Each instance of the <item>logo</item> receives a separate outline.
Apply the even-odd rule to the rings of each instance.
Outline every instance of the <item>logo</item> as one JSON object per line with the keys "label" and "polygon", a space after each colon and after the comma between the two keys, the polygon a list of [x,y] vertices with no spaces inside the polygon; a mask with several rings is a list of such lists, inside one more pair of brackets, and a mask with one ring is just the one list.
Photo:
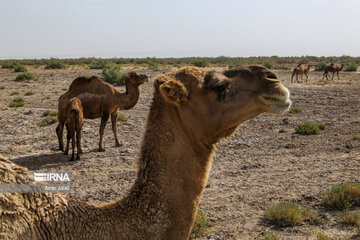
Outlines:
{"label": "logo", "polygon": [[34,181],[39,182],[70,182],[70,173],[62,172],[64,173],[38,173],[34,172]]}

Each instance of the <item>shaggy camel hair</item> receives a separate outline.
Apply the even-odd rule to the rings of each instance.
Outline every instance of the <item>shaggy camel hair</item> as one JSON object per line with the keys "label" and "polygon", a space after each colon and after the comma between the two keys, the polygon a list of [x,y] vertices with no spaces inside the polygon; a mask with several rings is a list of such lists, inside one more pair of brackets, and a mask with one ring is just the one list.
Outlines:
{"label": "shaggy camel hair", "polygon": [[332,79],[333,81],[334,74],[337,73],[338,80],[340,80],[339,76],[339,72],[343,70],[344,65],[342,63],[340,69],[336,64],[332,63],[331,64],[325,67],[322,79],[324,79],[325,76],[328,81],[328,72],[332,72]]}
{"label": "shaggy camel hair", "polygon": [[[99,133],[100,137],[99,146],[99,151],[104,151],[103,142],[103,136],[106,124],[111,114],[112,129],[115,139],[116,146],[120,146],[117,135],[117,129],[116,127],[118,111],[120,109],[128,110],[135,106],[139,98],[140,92],[139,86],[145,82],[148,82],[148,77],[143,74],[136,74],[133,70],[127,74],[125,78],[126,92],[124,93],[118,90],[110,84],[94,76],[89,78],[81,77],[76,78],[71,84],[68,91],[61,96],[60,95],[58,106],[58,118],[59,122],[56,130],[59,143],[59,149],[63,152],[63,130],[66,117],[66,105],[68,100],[73,97],[78,97],[82,102],[84,118],[91,119],[101,118],[101,123]],[[87,96],[85,93],[92,94]],[[84,94],[80,97],[77,95]]]}
{"label": "shaggy camel hair", "polygon": [[66,109],[67,116],[66,120],[67,136],[67,142],[65,150],[65,154],[68,154],[69,148],[69,143],[71,138],[72,144],[72,155],[70,159],[70,161],[74,161],[75,141],[75,136],[76,134],[76,139],[77,153],[76,160],[80,160],[80,153],[82,152],[81,147],[81,132],[83,121],[83,108],[81,104],[81,102],[78,98],[74,97],[69,100]]}
{"label": "shaggy camel hair", "polygon": [[[61,194],[0,194],[1,218],[3,222],[2,234],[21,239],[103,239],[162,239],[183,240],[188,239],[196,214],[201,195],[206,185],[211,164],[212,155],[216,144],[220,139],[231,135],[239,124],[264,112],[279,114],[289,109],[291,103],[288,90],[279,81],[273,72],[262,66],[246,66],[241,68],[217,72],[195,67],[187,67],[167,74],[159,75],[154,82],[154,93],[149,112],[138,164],[137,178],[128,195],[121,200],[101,205],[95,205],[69,198]],[[25,182],[28,171],[3,158],[0,162],[0,182]]]}
{"label": "shaggy camel hair", "polygon": [[291,83],[293,82],[293,78],[295,74],[296,75],[296,79],[299,84],[298,76],[300,75],[302,81],[302,75],[305,75],[306,77],[306,83],[308,79],[308,74],[310,69],[313,65],[312,64],[308,64],[306,67],[305,64],[299,64],[298,66],[293,69],[293,71],[291,79]]}

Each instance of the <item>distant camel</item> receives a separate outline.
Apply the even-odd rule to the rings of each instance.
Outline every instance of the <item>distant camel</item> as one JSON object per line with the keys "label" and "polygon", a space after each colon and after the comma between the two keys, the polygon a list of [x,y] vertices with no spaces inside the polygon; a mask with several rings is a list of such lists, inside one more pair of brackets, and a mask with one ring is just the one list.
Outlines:
{"label": "distant camel", "polygon": [[111,114],[112,129],[115,139],[116,146],[120,146],[117,135],[116,123],[119,108],[127,110],[132,108],[137,102],[139,98],[140,92],[139,86],[145,82],[148,82],[148,77],[143,74],[138,74],[132,71],[126,75],[125,79],[126,91],[125,93],[118,90],[113,86],[95,76],[89,78],[81,77],[76,78],[71,84],[68,91],[61,96],[60,95],[58,106],[58,117],[59,123],[56,129],[60,150],[63,151],[63,130],[66,117],[66,112],[65,110],[67,101],[73,97],[78,97],[82,103],[84,114],[84,118],[91,119],[101,118],[99,147],[99,151],[104,151],[103,142],[103,136],[106,124]]}
{"label": "distant camel", "polygon": [[310,69],[313,65],[312,64],[308,64],[306,67],[305,64],[299,64],[298,66],[293,69],[292,78],[291,77],[291,82],[292,84],[294,75],[296,75],[296,79],[299,84],[298,75],[300,75],[302,81],[302,75],[305,75],[306,77],[306,83],[308,79],[308,74]]}
{"label": "distant camel", "polygon": [[340,69],[336,64],[332,63],[331,64],[325,67],[322,79],[324,79],[325,76],[328,81],[328,72],[332,72],[332,81],[335,73],[336,71],[338,79],[339,80],[340,80],[339,76],[339,72],[343,70],[344,65],[342,63]]}
{"label": "distant camel", "polygon": [[[80,160],[81,144],[81,131],[83,119],[83,108],[79,99],[75,97],[71,99],[70,99],[67,105],[66,110],[67,116],[66,120],[67,136],[67,142],[65,152],[65,154],[68,154],[69,148],[69,143],[71,138],[72,144],[72,155],[70,159],[70,161],[74,161],[75,142],[76,142],[77,152],[76,160]],[[75,134],[76,136],[76,141],[75,138]]]}
{"label": "distant camel", "polygon": [[[215,146],[221,139],[232,135],[240,124],[265,112],[279,114],[289,109],[291,103],[289,90],[282,85],[273,72],[262,66],[245,66],[245,67],[217,72],[207,70],[203,68],[187,67],[174,72],[160,75],[154,80],[154,90],[137,165],[138,166],[137,177],[132,187],[124,198],[99,205],[84,202],[59,193],[0,193],[0,216],[1,222],[0,239],[13,240],[41,239],[112,240],[188,240],[194,222],[202,193],[207,183]],[[0,156],[0,183],[13,184],[26,184],[33,183],[29,171]]]}

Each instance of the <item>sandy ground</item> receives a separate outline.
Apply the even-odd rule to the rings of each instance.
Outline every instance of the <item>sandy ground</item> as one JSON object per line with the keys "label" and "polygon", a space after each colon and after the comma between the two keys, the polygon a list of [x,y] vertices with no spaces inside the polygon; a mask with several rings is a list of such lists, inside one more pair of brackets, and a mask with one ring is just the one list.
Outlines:
{"label": "sandy ground", "polygon": [[[303,112],[296,114],[287,113],[279,116],[264,114],[243,124],[230,139],[224,140],[218,145],[208,183],[201,200],[200,207],[210,218],[212,225],[208,235],[201,239],[261,239],[264,231],[272,231],[282,239],[316,239],[317,232],[323,232],[335,239],[357,239],[355,228],[341,226],[336,219],[339,212],[326,210],[321,204],[319,193],[338,183],[359,181],[360,159],[360,141],[353,139],[353,135],[360,135],[360,73],[340,73],[341,80],[322,82],[320,72],[311,72],[309,83],[290,83],[291,71],[276,71],[280,79],[290,90],[294,106],[303,108]],[[115,147],[110,121],[105,131],[105,152],[97,152],[100,119],[84,121],[82,144],[84,152],[81,160],[73,163],[67,161],[69,157],[57,151],[58,145],[55,132],[56,124],[39,128],[38,123],[43,119],[42,115],[45,110],[57,110],[57,98],[67,89],[73,79],[79,75],[100,74],[100,70],[94,70],[78,67],[71,67],[64,70],[29,69],[39,76],[37,80],[15,82],[16,73],[6,69],[0,69],[0,85],[5,87],[0,93],[0,153],[5,155],[15,162],[36,171],[70,171],[72,175],[72,197],[96,203],[114,200],[124,195],[134,181],[136,173],[136,161],[152,92],[152,83],[143,85],[141,96],[138,103],[133,109],[122,112],[130,119],[126,122],[119,122],[118,130],[122,147]],[[325,223],[321,225],[314,225],[307,223],[294,227],[276,228],[264,219],[264,208],[284,200],[292,201],[312,209],[325,218]],[[294,126],[303,121],[321,122],[326,124],[326,128],[320,135],[306,136],[295,134]],[[15,96],[20,96],[25,99],[25,107],[9,108],[8,105]],[[153,77],[158,74],[145,69],[137,69]],[[33,96],[23,96],[28,91],[35,92]],[[20,95],[9,96],[16,90]]]}

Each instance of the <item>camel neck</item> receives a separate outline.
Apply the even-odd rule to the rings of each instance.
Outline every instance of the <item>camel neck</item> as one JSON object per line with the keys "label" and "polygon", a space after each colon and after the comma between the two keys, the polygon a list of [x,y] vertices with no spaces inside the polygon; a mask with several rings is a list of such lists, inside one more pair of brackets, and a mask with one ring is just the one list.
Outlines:
{"label": "camel neck", "polygon": [[140,92],[139,86],[137,85],[126,82],[126,92],[124,93],[117,90],[116,95],[117,98],[116,101],[119,108],[128,109],[132,108],[137,102],[139,98]]}

